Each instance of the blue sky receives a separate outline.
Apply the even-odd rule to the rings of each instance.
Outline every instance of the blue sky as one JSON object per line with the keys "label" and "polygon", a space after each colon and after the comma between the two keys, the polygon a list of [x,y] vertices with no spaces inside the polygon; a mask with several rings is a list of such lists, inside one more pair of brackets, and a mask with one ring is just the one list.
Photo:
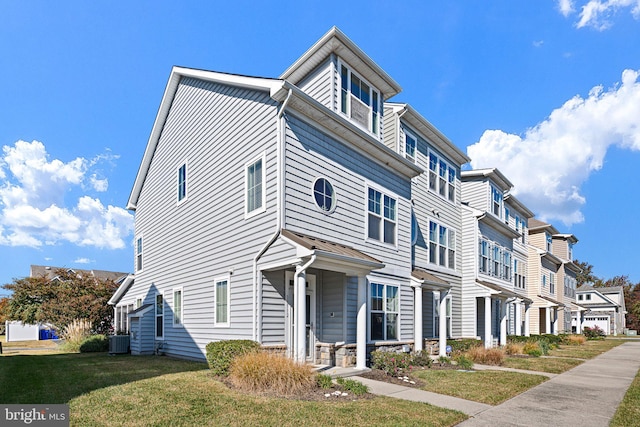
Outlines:
{"label": "blue sky", "polygon": [[28,275],[30,264],[131,271],[133,263],[133,215],[125,207],[172,65],[275,78],[332,26],[337,25],[404,88],[392,101],[410,103],[473,159],[472,167],[498,167],[516,185],[515,194],[541,218],[578,237],[575,257],[593,264],[597,276],[628,275],[634,283],[640,281],[636,211],[640,208],[637,170],[640,157],[640,0],[455,1],[353,1],[255,2],[239,1],[139,1],[133,2],[81,1],[7,1],[0,3],[0,231],[0,284]]}

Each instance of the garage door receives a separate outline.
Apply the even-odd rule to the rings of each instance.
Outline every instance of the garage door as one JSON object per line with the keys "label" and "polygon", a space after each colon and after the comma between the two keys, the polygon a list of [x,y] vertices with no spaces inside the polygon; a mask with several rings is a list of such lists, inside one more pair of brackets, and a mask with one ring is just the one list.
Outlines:
{"label": "garage door", "polygon": [[609,316],[586,316],[584,321],[583,328],[588,327],[592,328],[596,326],[603,330],[606,335],[609,335]]}

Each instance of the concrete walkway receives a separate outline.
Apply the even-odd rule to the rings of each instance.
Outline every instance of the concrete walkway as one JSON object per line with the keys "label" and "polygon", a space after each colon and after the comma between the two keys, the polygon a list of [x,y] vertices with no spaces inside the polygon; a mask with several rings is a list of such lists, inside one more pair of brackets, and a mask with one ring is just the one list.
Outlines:
{"label": "concrete walkway", "polygon": [[[640,368],[640,341],[625,343],[562,374],[558,375],[504,368],[499,370],[508,370],[550,376],[549,380],[499,405],[494,406],[389,383],[372,380],[357,376],[357,372],[351,372],[357,380],[368,386],[372,393],[397,398],[428,403],[437,406],[460,411],[472,417],[458,425],[463,427],[476,426],[540,426],[555,425],[589,427],[607,427],[632,381]],[[348,370],[343,368],[340,376],[350,376]],[[482,367],[479,369],[495,369],[495,367]]]}

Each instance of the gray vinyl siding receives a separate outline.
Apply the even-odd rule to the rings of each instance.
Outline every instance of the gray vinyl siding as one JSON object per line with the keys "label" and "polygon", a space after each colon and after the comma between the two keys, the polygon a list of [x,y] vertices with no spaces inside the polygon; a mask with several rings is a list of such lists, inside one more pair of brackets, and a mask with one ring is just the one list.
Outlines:
{"label": "gray vinyl siding", "polygon": [[466,338],[477,336],[476,326],[477,314],[476,310],[477,302],[477,297],[483,297],[488,294],[475,283],[478,276],[478,247],[479,229],[477,219],[470,208],[462,206],[462,249],[463,253],[462,260],[462,268],[461,305],[461,336]]}
{"label": "gray vinyl siding", "polygon": [[382,142],[388,147],[397,152],[401,153],[400,147],[398,147],[398,139],[397,134],[398,130],[397,121],[397,115],[393,113],[393,107],[384,106],[383,110],[384,112],[383,120],[384,126],[382,136]]}
{"label": "gray vinyl siding", "polygon": [[267,272],[263,273],[262,293],[262,305],[261,309],[262,317],[261,342],[265,345],[285,344],[285,324],[284,319],[286,307],[285,292],[285,274],[283,270],[273,272]]}
{"label": "gray vinyl siding", "polygon": [[346,334],[345,341],[348,343],[352,343],[356,341],[357,331],[357,300],[358,278],[354,276],[347,276],[346,281]]}
{"label": "gray vinyl siding", "polygon": [[345,292],[344,288],[345,278],[344,274],[328,271],[324,271],[322,275],[322,280],[320,296],[319,300],[321,304],[320,315],[321,326],[318,336],[319,340],[323,342],[337,342],[344,341],[344,300]]}
{"label": "gray vinyl siding", "polygon": [[477,209],[484,211],[489,211],[489,203],[490,189],[489,185],[486,181],[468,180],[462,182],[461,189],[461,193],[462,201]]}
{"label": "gray vinyl siding", "polygon": [[[386,266],[383,271],[403,277],[410,278],[410,213],[411,181],[383,168],[360,152],[341,143],[293,115],[287,115],[285,162],[285,228],[346,244],[384,262]],[[397,247],[366,239],[367,199],[367,183],[392,196],[397,196]],[[315,204],[312,193],[313,182],[320,177],[328,179],[334,188],[337,198],[335,211],[329,214],[320,210]]]}
{"label": "gray vinyl siding", "polygon": [[[275,102],[264,92],[238,88],[192,79],[182,79],[177,90],[138,200],[135,221],[136,235],[143,235],[144,270],[136,273],[136,281],[129,293],[136,295],[153,286],[168,297],[173,288],[183,286],[183,328],[174,330],[169,322],[171,316],[165,315],[165,335],[166,355],[204,359],[204,347],[210,341],[234,338],[252,338],[252,259],[274,233],[276,222],[276,149],[277,134]],[[263,188],[266,192],[266,211],[249,219],[244,219],[245,189],[245,163],[265,152],[266,181]],[[214,279],[229,277],[230,307],[230,327],[214,326]],[[187,200],[176,205],[176,169],[187,160]]]}
{"label": "gray vinyl siding", "polygon": [[413,288],[409,286],[400,286],[400,328],[399,339],[402,341],[414,341],[414,305],[415,297]]}
{"label": "gray vinyl siding", "polygon": [[335,94],[334,90],[335,84],[335,65],[331,58],[327,58],[324,62],[317,67],[298,84],[299,88],[331,110],[336,110],[335,103]]}
{"label": "gray vinyl siding", "polygon": [[279,237],[275,242],[271,244],[267,250],[259,260],[258,269],[264,266],[277,265],[291,259],[296,258],[296,249],[290,244],[284,241]]}

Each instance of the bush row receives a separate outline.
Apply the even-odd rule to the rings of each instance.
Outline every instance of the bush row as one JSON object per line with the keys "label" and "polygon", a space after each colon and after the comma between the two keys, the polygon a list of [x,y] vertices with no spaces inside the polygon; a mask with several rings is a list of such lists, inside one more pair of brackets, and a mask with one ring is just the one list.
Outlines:
{"label": "bush row", "polygon": [[427,351],[423,350],[419,352],[409,353],[386,351],[382,351],[378,350],[371,353],[371,363],[372,367],[383,371],[388,375],[398,375],[406,371],[410,371],[415,367],[431,367],[432,361]]}

